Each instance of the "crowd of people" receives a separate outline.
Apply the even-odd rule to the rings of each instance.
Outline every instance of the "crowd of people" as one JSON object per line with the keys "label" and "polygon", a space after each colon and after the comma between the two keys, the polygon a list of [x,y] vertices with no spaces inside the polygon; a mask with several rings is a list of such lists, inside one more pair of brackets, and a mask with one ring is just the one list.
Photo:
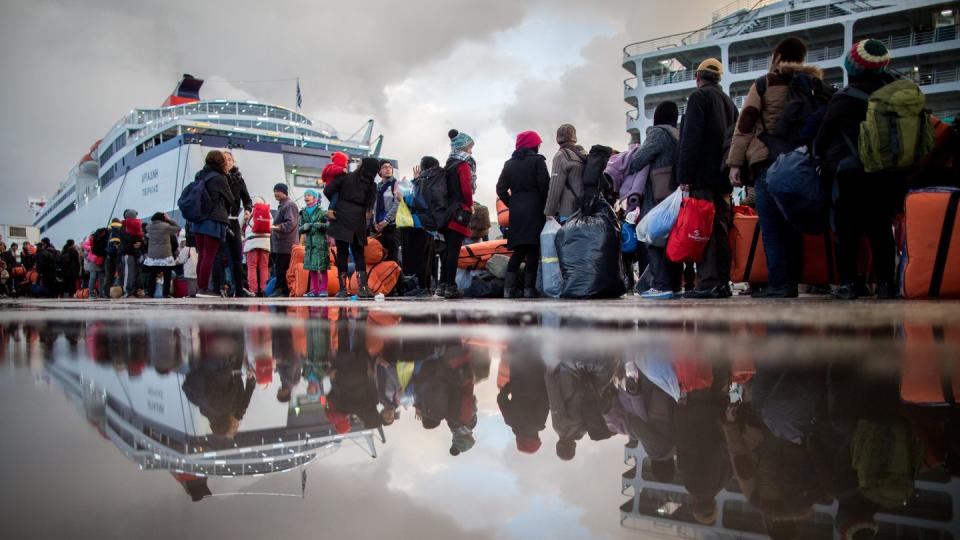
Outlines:
{"label": "crowd of people", "polygon": [[[752,84],[741,112],[721,87],[724,66],[717,59],[704,60],[696,70],[697,89],[688,97],[681,125],[678,103],[660,102],[643,142],[636,134],[626,153],[596,144],[589,153],[578,144],[576,127],[564,123],[555,134],[559,148],[550,163],[539,152],[543,139],[534,131],[521,132],[496,184],[497,197],[509,210],[509,226],[501,228],[510,256],[503,282],[504,298],[541,296],[541,234],[550,220],[563,225],[594,199],[605,199],[631,226],[659,207],[678,187],[686,197],[708,202],[714,209],[711,234],[696,262],[674,262],[662,243],[650,242],[622,254],[627,287],[646,299],[732,297],[730,236],[735,188],[741,205],[756,208],[769,277],[765,283],[752,283],[751,295],[762,299],[798,297],[804,265],[800,226],[771,188],[767,176],[780,157],[807,146],[821,169],[811,188],[833,194],[828,208],[818,220],[833,232],[839,279],[832,296],[845,300],[871,295],[886,299],[898,297],[894,219],[902,213],[907,189],[917,183],[958,184],[956,127],[927,155],[918,155],[911,169],[864,167],[860,128],[867,116],[869,96],[902,79],[888,68],[890,56],[882,42],[869,39],[856,43],[843,59],[850,85],[838,91],[825,83],[820,68],[805,63],[807,47],[798,37],[782,39],[772,52],[771,71]],[[363,251],[371,236],[417,285],[399,292],[412,296],[463,297],[457,278],[461,246],[488,238],[489,212],[473,199],[478,185],[473,138],[462,131],[450,130],[450,154],[445,163],[426,155],[413,170],[413,181],[396,180],[393,162],[367,157],[352,165],[347,155],[336,151],[313,189],[306,190],[301,209],[283,182],[274,186],[275,210],[260,196],[252,197],[230,150],[212,150],[187,191],[198,185],[196,217],[183,229],[166,214],[156,213],[144,224],[134,208],[79,243],[69,240],[59,252],[46,238],[37,246],[2,246],[3,293],[47,296],[132,297],[185,295],[201,297],[290,296],[287,275],[295,245],[304,246],[304,269],[309,272],[308,297],[327,297],[331,265],[336,269],[339,298],[348,296],[348,277],[357,273],[357,298],[373,298]],[[872,264],[868,276],[858,265],[866,237]],[[186,291],[171,291],[172,276],[184,279]],[[404,206],[411,219],[398,227],[398,211]]]}

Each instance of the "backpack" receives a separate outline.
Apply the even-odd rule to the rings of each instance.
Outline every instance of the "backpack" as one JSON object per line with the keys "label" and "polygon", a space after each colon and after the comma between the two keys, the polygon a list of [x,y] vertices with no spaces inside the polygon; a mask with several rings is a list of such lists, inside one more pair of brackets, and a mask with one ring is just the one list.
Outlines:
{"label": "backpack", "polygon": [[271,217],[269,204],[264,203],[258,203],[254,205],[250,221],[253,234],[269,234],[271,231]]}
{"label": "backpack", "polygon": [[411,209],[412,213],[417,215],[424,229],[431,231],[435,231],[446,225],[449,216],[448,211],[449,206],[447,184],[444,169],[438,167],[423,172],[420,177],[414,180],[413,205]]}
{"label": "backpack", "polygon": [[121,227],[110,227],[108,233],[108,239],[105,252],[110,256],[113,257],[119,255],[120,249],[122,242],[122,231]]}
{"label": "backpack", "polygon": [[613,153],[610,147],[599,145],[593,145],[590,150],[584,166],[583,177],[583,191],[578,208],[582,208],[586,205],[592,204],[598,195],[612,206],[617,199],[618,195],[613,188],[612,180],[603,173]]}
{"label": "backpack", "polygon": [[487,235],[491,226],[489,210],[486,206],[475,202],[473,207],[473,211],[470,222],[469,227],[471,229],[473,238],[480,238]]}
{"label": "backpack", "polygon": [[200,171],[193,182],[185,186],[177,203],[183,217],[187,222],[197,223],[207,218],[212,210],[213,204],[212,200],[206,188],[206,182],[218,173],[211,171],[207,171],[207,174],[203,176],[204,171]]}
{"label": "backpack", "polygon": [[[830,96],[823,86],[822,81],[803,72],[791,76],[788,85],[788,100],[773,126],[767,125],[765,118],[761,111],[761,121],[764,131],[758,136],[768,149],[770,161],[773,161],[780,155],[802,146],[811,144],[817,133],[824,117]],[[755,81],[758,93],[763,100],[767,89],[767,75]]]}
{"label": "backpack", "polygon": [[859,142],[857,154],[865,172],[872,173],[887,170],[903,170],[912,167],[934,148],[934,130],[930,121],[930,112],[925,107],[925,98],[919,87],[912,80],[900,79],[884,86],[869,95],[859,89],[848,87],[841,91],[848,96],[867,101],[867,115],[860,125]]}
{"label": "backpack", "polygon": [[100,228],[91,235],[91,252],[98,257],[105,257],[107,254],[107,249],[110,232],[107,228]]}
{"label": "backpack", "polygon": [[892,420],[878,421],[860,419],[854,432],[851,444],[852,465],[857,474],[859,490],[868,499],[884,508],[901,508],[913,493],[915,488],[915,479],[923,460],[923,444],[913,431],[909,423],[900,417]]}

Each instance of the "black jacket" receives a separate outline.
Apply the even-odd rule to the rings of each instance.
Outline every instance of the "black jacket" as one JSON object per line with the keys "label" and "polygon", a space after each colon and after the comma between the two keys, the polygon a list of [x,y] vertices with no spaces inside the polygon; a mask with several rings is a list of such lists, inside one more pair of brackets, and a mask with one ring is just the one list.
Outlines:
{"label": "black jacket", "polygon": [[228,184],[234,197],[234,202],[228,209],[230,216],[235,217],[239,216],[241,207],[247,211],[252,211],[252,200],[249,193],[244,178],[236,165],[227,175]]}
{"label": "black jacket", "polygon": [[731,186],[727,177],[724,173],[723,163],[725,159],[724,150],[725,140],[737,121],[738,111],[732,100],[722,90],[717,84],[708,83],[695,91],[689,97],[680,129],[680,137],[677,164],[675,170],[678,184],[689,184],[693,187],[718,189],[722,191],[730,191]]}
{"label": "black jacket", "polygon": [[212,202],[212,209],[208,217],[211,220],[226,224],[229,223],[229,209],[235,205],[236,201],[226,176],[206,166],[197,173],[196,179],[207,178],[205,186]]}
{"label": "black jacket", "polygon": [[[868,102],[839,92],[831,98],[814,145],[817,156],[821,158],[824,171],[829,175],[833,175],[840,161],[851,155],[843,135],[848,137],[855,149],[858,145],[860,124],[866,117]],[[886,72],[866,74],[850,78],[849,87],[857,89],[869,95],[880,88],[895,80],[893,76]]]}
{"label": "black jacket", "polygon": [[523,437],[530,437],[537,436],[539,432],[545,429],[549,408],[549,403],[544,376],[546,370],[543,363],[531,360],[510,362],[510,379],[500,390],[497,400],[498,405],[506,424],[511,427],[514,434]]}
{"label": "black jacket", "polygon": [[363,158],[358,169],[348,174],[337,176],[325,187],[324,192],[325,197],[332,202],[336,196],[335,217],[327,233],[338,241],[365,243],[367,234],[367,223],[366,213],[373,210],[376,198],[376,187],[373,180],[379,169],[379,161],[373,158]]}
{"label": "black jacket", "polygon": [[545,223],[544,210],[550,182],[544,156],[537,153],[535,149],[528,148],[515,151],[510,159],[505,163],[496,187],[497,196],[509,207],[511,218],[508,242],[510,248],[527,245],[539,245],[539,237]]}

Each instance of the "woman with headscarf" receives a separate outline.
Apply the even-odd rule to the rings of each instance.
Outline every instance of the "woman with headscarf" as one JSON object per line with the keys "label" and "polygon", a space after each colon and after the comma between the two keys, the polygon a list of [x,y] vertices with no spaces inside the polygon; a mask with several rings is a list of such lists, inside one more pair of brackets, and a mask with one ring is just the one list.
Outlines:
{"label": "woman with headscarf", "polygon": [[457,299],[462,297],[462,293],[457,287],[455,279],[460,250],[465,239],[472,235],[469,225],[472,216],[473,192],[476,181],[476,163],[472,155],[474,140],[467,134],[454,129],[448,132],[451,146],[451,151],[445,167],[450,219],[442,231],[445,242],[445,250],[442,260],[440,282],[437,289],[437,295],[449,299]]}
{"label": "woman with headscarf", "polygon": [[328,226],[325,212],[320,208],[318,191],[311,189],[306,189],[304,196],[305,207],[300,211],[300,242],[304,247],[304,269],[309,272],[309,290],[305,296],[310,297],[326,297],[329,262],[329,258],[326,234]]}
{"label": "woman with headscarf", "polygon": [[375,158],[363,158],[359,168],[355,171],[335,177],[324,189],[324,194],[329,201],[336,201],[335,211],[330,212],[332,223],[329,228],[329,235],[336,239],[338,276],[340,288],[338,298],[347,298],[348,255],[352,252],[358,274],[359,286],[358,297],[368,299],[373,297],[367,286],[367,276],[364,255],[364,247],[367,242],[367,222],[372,218],[376,195],[374,179],[380,168],[380,162]]}
{"label": "woman with headscarf", "polygon": [[504,298],[517,298],[521,294],[515,290],[518,283],[518,273],[522,262],[526,261],[522,295],[526,298],[537,297],[536,282],[540,251],[540,235],[545,223],[545,207],[551,180],[545,162],[545,157],[538,153],[542,139],[535,131],[524,131],[516,137],[516,150],[504,166],[496,187],[497,195],[510,209],[510,229],[508,237],[508,246],[513,252],[508,265],[504,286]]}

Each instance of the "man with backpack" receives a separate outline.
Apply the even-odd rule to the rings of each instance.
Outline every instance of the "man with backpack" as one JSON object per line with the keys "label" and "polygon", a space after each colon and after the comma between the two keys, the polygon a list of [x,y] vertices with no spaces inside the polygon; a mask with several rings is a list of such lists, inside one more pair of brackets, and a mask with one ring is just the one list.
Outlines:
{"label": "man with backpack", "polygon": [[[893,216],[902,208],[906,187],[906,173],[901,165],[910,165],[929,150],[932,139],[921,92],[912,81],[897,80],[886,68],[891,57],[882,41],[867,39],[854,44],[843,60],[850,84],[831,99],[814,146],[821,160],[824,182],[835,183],[834,219],[837,237],[837,254],[840,285],[832,294],[836,299],[854,299],[858,297],[857,270],[858,250],[863,233],[869,238],[878,298],[894,298],[898,295],[895,277],[895,244],[892,229]],[[893,151],[876,152],[877,141],[888,148],[895,138],[903,151],[896,157]],[[891,90],[898,90],[898,99],[894,102]],[[909,94],[913,99],[902,99]]]}
{"label": "man with backpack", "polygon": [[585,149],[577,143],[576,127],[570,124],[563,124],[557,130],[556,139],[559,149],[552,159],[550,185],[544,211],[547,218],[558,218],[561,223],[565,222],[580,206],[580,197],[583,192],[583,172],[587,157]]}
{"label": "man with backpack", "polygon": [[727,197],[733,190],[723,171],[723,149],[726,132],[737,122],[738,112],[733,102],[719,85],[723,70],[721,62],[711,57],[700,64],[696,72],[697,89],[690,95],[680,129],[680,138],[676,170],[676,176],[681,187],[688,191],[690,197],[710,201],[716,206],[712,234],[705,248],[702,260],[696,264],[699,284],[697,288],[686,293],[685,298],[706,299],[729,298],[732,294],[729,283],[731,256],[728,233],[732,216]]}
{"label": "man with backpack", "polygon": [[798,296],[798,286],[802,265],[802,239],[800,233],[787,219],[769,191],[766,175],[768,168],[782,154],[811,143],[825,111],[828,98],[822,83],[822,71],[814,66],[804,64],[808,47],[799,38],[789,37],[779,42],[774,50],[771,71],[754,82],[746,98],[743,111],[733,134],[726,162],[730,168],[729,177],[732,185],[741,186],[741,164],[748,163],[751,177],[755,179],[756,204],[769,274],[768,286],[754,292],[754,298],[794,298]]}
{"label": "man with backpack", "polygon": [[416,276],[418,283],[418,289],[414,294],[418,296],[428,295],[430,290],[432,270],[435,266],[435,253],[433,247],[433,235],[437,234],[440,224],[445,220],[447,195],[445,173],[438,160],[431,156],[422,156],[419,166],[413,168],[413,191],[405,197],[414,219],[415,227],[403,229],[402,237],[402,264],[403,274],[407,276]]}
{"label": "man with backpack", "polygon": [[104,250],[105,254],[105,276],[101,288],[101,296],[104,298],[110,298],[110,290],[116,281],[118,273],[122,272],[122,260],[121,256],[122,236],[122,224],[121,220],[117,218],[113,218],[107,229],[107,239]]}

